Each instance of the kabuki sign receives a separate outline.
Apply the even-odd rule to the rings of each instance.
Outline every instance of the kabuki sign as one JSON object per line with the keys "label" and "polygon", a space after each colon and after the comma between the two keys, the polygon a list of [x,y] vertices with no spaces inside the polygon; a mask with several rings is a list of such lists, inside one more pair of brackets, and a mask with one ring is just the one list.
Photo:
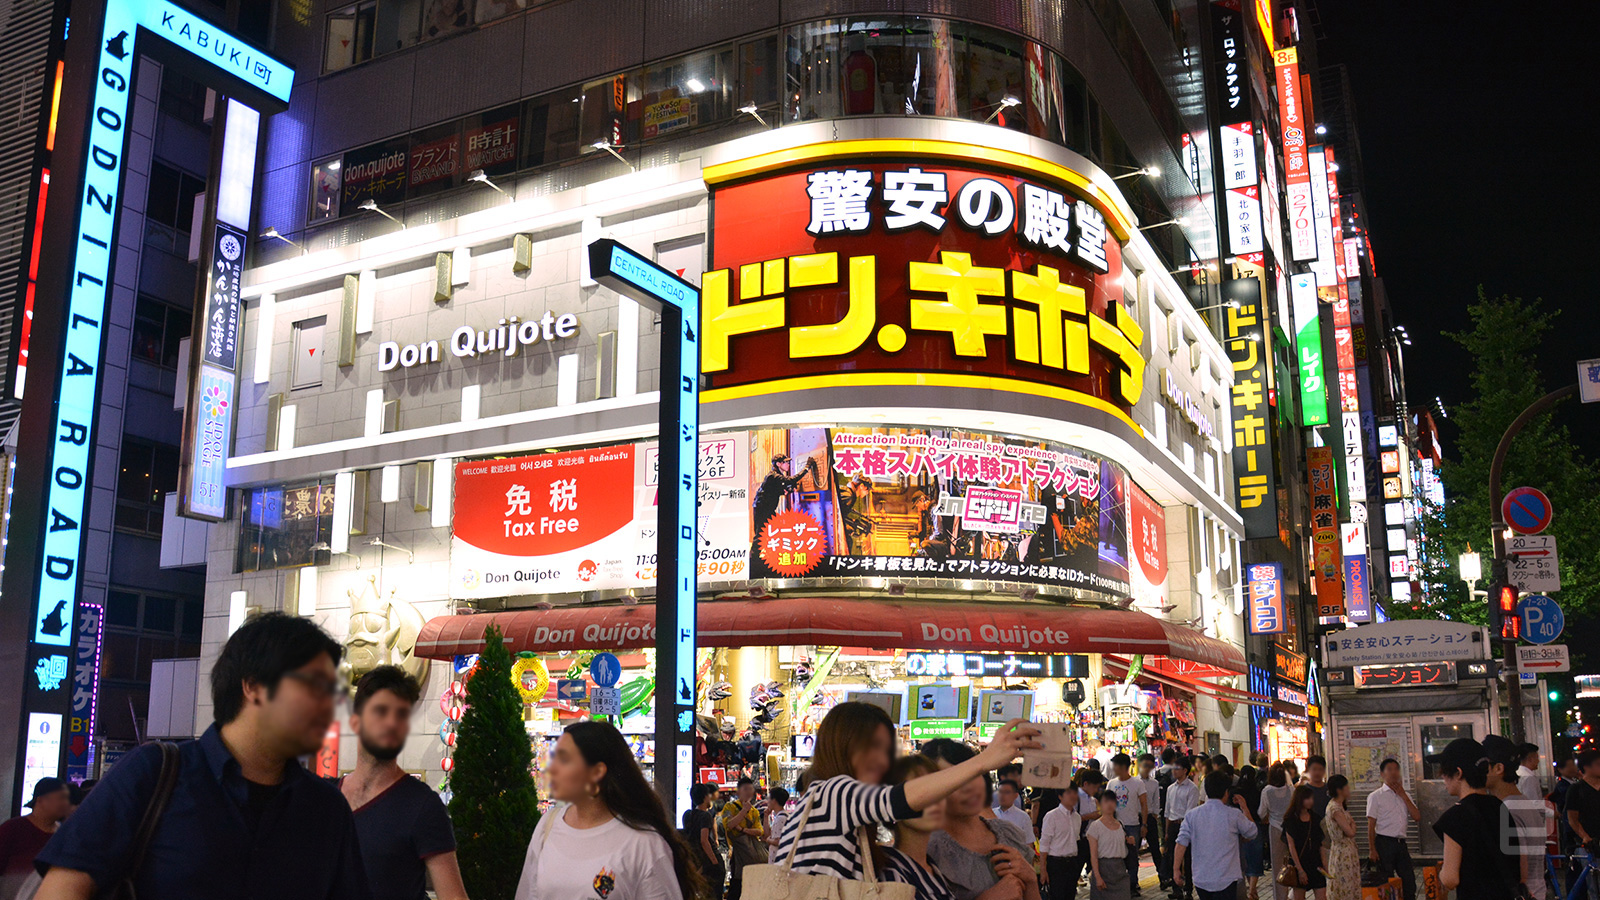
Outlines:
{"label": "kabuki sign", "polygon": [[1146,366],[1141,328],[1120,301],[1121,248],[1101,207],[1035,174],[1013,174],[954,164],[842,159],[829,164],[722,184],[713,183],[711,270],[703,276],[704,364],[710,400],[722,389],[784,380],[795,390],[821,385],[885,383],[899,373],[926,373],[949,384],[978,375],[986,386],[1083,401],[1122,416],[1141,396]]}

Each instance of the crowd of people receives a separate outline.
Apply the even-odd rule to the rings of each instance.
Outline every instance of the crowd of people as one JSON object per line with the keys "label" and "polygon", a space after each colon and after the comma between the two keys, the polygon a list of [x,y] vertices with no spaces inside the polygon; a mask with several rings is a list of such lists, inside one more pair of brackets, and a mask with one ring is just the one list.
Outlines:
{"label": "crowd of people", "polygon": [[[1254,900],[1265,876],[1277,900],[1360,900],[1364,860],[1377,879],[1399,878],[1403,900],[1416,900],[1417,886],[1406,833],[1423,815],[1404,787],[1400,760],[1381,761],[1382,785],[1365,798],[1366,847],[1358,847],[1349,780],[1312,755],[1302,775],[1293,762],[1256,757],[1236,770],[1230,759],[1166,748],[1160,756],[1098,755],[1075,773],[1066,790],[1026,790],[1017,758],[1036,746],[1037,729],[1021,719],[1007,722],[982,749],[949,739],[927,741],[916,755],[897,757],[896,725],[879,706],[848,701],[832,708],[817,730],[813,760],[790,795],[780,786],[759,798],[756,782],[743,777],[725,799],[713,785],[696,785],[682,823],[673,822],[622,736],[610,724],[589,720],[565,728],[546,767],[552,809],[542,817],[526,848],[515,900],[766,900],[777,880],[805,876],[898,883],[898,895],[923,900],[1077,900],[1132,900],[1141,896],[1140,854],[1149,853],[1160,889],[1174,900]],[[335,782],[313,776],[297,760],[320,748],[341,692],[339,645],[309,620],[269,613],[246,622],[226,643],[211,674],[214,722],[199,739],[178,746],[147,744],[125,758],[91,792],[52,778],[35,785],[28,814],[0,825],[0,899],[85,900],[130,886],[139,896],[415,900],[466,900],[452,825],[440,796],[396,765],[421,691],[416,681],[395,666],[379,667],[356,683],[349,724],[359,744],[355,769]],[[1544,900],[1546,818],[1558,822],[1564,852],[1600,839],[1600,751],[1561,762],[1553,792],[1541,795],[1537,748],[1492,737],[1457,740],[1426,760],[1456,802],[1429,824],[1443,844],[1438,883],[1462,900]],[[159,826],[146,837],[139,825],[162,797]]]}

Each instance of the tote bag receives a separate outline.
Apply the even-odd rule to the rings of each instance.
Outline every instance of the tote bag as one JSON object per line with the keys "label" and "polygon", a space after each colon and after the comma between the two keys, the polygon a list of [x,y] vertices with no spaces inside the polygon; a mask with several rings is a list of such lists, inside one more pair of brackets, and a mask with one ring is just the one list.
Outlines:
{"label": "tote bag", "polygon": [[878,883],[865,828],[858,828],[856,834],[866,880],[845,879],[829,875],[794,874],[792,867],[812,809],[812,798],[808,797],[800,816],[795,844],[782,864],[757,864],[747,866],[744,871],[742,896],[748,900],[915,900],[915,888],[907,883]]}

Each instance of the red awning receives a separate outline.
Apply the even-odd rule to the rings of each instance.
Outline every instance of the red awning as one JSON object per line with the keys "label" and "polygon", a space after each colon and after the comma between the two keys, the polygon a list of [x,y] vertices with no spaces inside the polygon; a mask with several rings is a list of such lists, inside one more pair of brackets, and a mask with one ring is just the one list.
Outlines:
{"label": "red awning", "polygon": [[[1262,706],[1272,706],[1271,699],[1245,690],[1202,680],[1196,675],[1186,674],[1184,670],[1192,666],[1191,662],[1160,656],[1145,656],[1140,673],[1135,678],[1151,680],[1184,690],[1208,695],[1223,701]],[[1128,659],[1117,657],[1108,657],[1105,661],[1107,673],[1115,677],[1125,674],[1130,664]],[[1207,666],[1207,677],[1226,677],[1235,673],[1220,668]]]}
{"label": "red awning", "polygon": [[[1036,603],[953,603],[835,598],[784,598],[764,600],[740,599],[701,602],[698,607],[698,642],[707,647],[845,644],[896,649],[925,649],[1032,654],[1105,653],[1162,655],[1242,674],[1247,668],[1242,649],[1140,612]],[[632,649],[656,645],[653,605],[633,606],[587,606],[537,610],[532,609],[437,617],[427,622],[418,638],[417,654],[438,660],[481,651],[485,626],[500,625],[513,650]]]}

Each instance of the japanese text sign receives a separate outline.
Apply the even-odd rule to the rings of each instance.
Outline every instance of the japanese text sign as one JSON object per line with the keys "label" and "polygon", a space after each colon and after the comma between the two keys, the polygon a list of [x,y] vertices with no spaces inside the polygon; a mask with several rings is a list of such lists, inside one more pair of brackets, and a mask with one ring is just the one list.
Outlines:
{"label": "japanese text sign", "polygon": [[1308,471],[1311,506],[1313,582],[1318,600],[1318,617],[1344,615],[1342,592],[1342,559],[1336,491],[1336,477],[1332,447],[1313,447],[1307,449]]}
{"label": "japanese text sign", "polygon": [[1233,437],[1232,459],[1238,508],[1243,519],[1247,538],[1273,537],[1278,533],[1276,492],[1273,481],[1274,465],[1274,446],[1268,392],[1268,367],[1271,357],[1271,348],[1263,323],[1264,315],[1260,282],[1253,277],[1226,281],[1222,287],[1226,315],[1223,339],[1234,373],[1234,383],[1231,390]]}
{"label": "japanese text sign", "polygon": [[1252,564],[1246,567],[1246,582],[1248,622],[1250,633],[1259,635],[1282,633],[1287,629],[1283,583],[1283,567],[1280,562]]}

